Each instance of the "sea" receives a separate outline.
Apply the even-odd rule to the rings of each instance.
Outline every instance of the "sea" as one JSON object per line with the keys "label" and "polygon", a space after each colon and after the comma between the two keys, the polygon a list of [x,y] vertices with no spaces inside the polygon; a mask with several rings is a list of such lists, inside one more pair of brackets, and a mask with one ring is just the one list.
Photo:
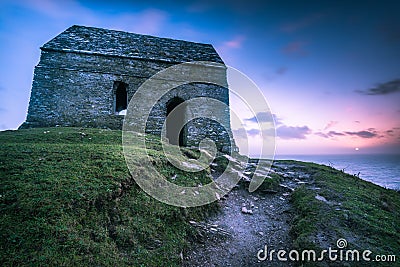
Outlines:
{"label": "sea", "polygon": [[276,155],[274,159],[288,159],[308,162],[312,162],[329,166],[339,170],[342,170],[348,174],[357,175],[362,179],[366,180],[386,188],[393,189],[399,191],[400,189],[400,154],[396,155],[392,154],[348,154],[344,155]]}

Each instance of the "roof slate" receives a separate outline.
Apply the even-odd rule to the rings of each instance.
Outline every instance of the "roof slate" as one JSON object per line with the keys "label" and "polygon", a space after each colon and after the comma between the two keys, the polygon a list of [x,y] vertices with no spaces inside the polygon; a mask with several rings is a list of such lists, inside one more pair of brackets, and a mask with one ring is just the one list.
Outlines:
{"label": "roof slate", "polygon": [[209,61],[223,63],[219,55],[211,44],[205,44],[159,37],[106,29],[74,25],[67,29],[51,40],[42,46],[41,50],[51,50],[81,53],[135,58],[147,60],[158,60],[172,62]]}

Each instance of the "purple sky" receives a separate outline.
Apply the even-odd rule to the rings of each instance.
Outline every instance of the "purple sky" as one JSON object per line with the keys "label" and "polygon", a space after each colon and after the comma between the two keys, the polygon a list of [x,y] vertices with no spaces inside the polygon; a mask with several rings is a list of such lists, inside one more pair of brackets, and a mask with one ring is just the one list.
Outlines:
{"label": "purple sky", "polygon": [[[3,0],[0,5],[0,130],[17,128],[25,119],[29,98],[34,66],[38,63],[40,52],[39,47],[73,24],[107,28],[213,44],[225,62],[249,76],[263,92],[276,118],[277,132],[277,154],[383,153],[400,153],[400,147],[400,4],[394,1],[324,1],[260,1],[177,1],[172,3],[164,1],[62,1],[40,0],[13,1]],[[251,117],[242,117],[250,123],[242,126],[249,132],[254,147],[259,143],[257,132],[251,127]]]}

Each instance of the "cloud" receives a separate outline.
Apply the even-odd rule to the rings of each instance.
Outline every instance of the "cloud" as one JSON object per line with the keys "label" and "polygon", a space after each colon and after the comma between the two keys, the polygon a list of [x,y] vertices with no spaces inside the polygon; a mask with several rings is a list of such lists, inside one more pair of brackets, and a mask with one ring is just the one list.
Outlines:
{"label": "cloud", "polygon": [[282,52],[287,55],[302,56],[304,56],[308,54],[308,53],[304,48],[307,44],[307,42],[301,41],[295,41],[289,43],[282,48]]}
{"label": "cloud", "polygon": [[256,116],[253,116],[253,117],[245,119],[243,120],[256,123],[259,122],[259,121]]}
{"label": "cloud", "polygon": [[376,87],[365,90],[355,90],[355,92],[365,95],[385,95],[393,93],[400,92],[400,79],[396,79],[385,83],[378,84]]}
{"label": "cloud", "polygon": [[384,137],[378,133],[375,128],[368,128],[370,129],[359,131],[342,131],[344,132],[330,131],[325,133],[323,132],[318,132],[314,134],[316,135],[325,138],[331,138],[347,136],[353,136],[366,139],[375,138],[377,138]]}
{"label": "cloud", "polygon": [[387,130],[385,133],[390,136],[394,136],[395,131],[392,129],[391,130]]}
{"label": "cloud", "polygon": [[159,34],[161,30],[166,24],[166,22],[169,16],[167,12],[158,9],[150,8],[151,9],[146,9],[138,13],[132,14],[131,13],[127,14],[123,14],[115,17],[113,22],[113,28],[119,30],[123,30],[138,33],[154,35]]}
{"label": "cloud", "polygon": [[248,135],[253,136],[259,135],[260,134],[260,130],[256,129],[249,129],[251,130],[247,130]]}
{"label": "cloud", "polygon": [[86,15],[90,13],[88,9],[84,8],[78,1],[71,0],[67,1],[40,0],[33,1],[29,0],[23,0],[21,1],[16,1],[16,5],[17,4],[25,8],[31,9],[32,11],[40,13],[48,17],[56,19],[60,19],[60,18],[64,19],[74,17],[76,16],[76,14]]}
{"label": "cloud", "polygon": [[328,122],[328,123],[324,128],[324,130],[326,130],[333,127],[334,126],[338,124],[338,121],[332,121]]}
{"label": "cloud", "polygon": [[[236,138],[243,139],[247,139],[249,137],[253,137],[261,134],[261,131],[258,129],[254,129],[254,128],[247,130],[244,128],[239,128],[231,131],[233,132],[233,133]],[[263,133],[264,135],[264,130]]]}
{"label": "cloud", "polygon": [[235,61],[237,61],[236,50],[241,48],[245,40],[246,39],[244,35],[237,35],[237,36],[216,46],[217,51],[224,60],[226,62],[230,62],[230,64],[234,64]]}
{"label": "cloud", "polygon": [[400,140],[400,127],[392,127],[394,128],[384,131],[384,135],[385,135],[391,139],[396,138]]}
{"label": "cloud", "polygon": [[239,128],[237,129],[233,129],[232,132],[234,136],[235,137],[241,139],[245,139],[247,138],[247,134],[245,129],[243,128]]}
{"label": "cloud", "polygon": [[256,116],[246,119],[243,120],[256,123],[265,123],[272,122],[271,119],[273,120],[275,126],[279,126],[284,124],[283,123],[281,119],[275,114],[271,114],[270,112],[260,112],[256,114]]}
{"label": "cloud", "polygon": [[[244,119],[246,121],[252,122],[256,123],[271,122],[271,119],[274,119],[276,122],[277,120],[277,118],[275,114],[271,114],[270,112],[260,112],[256,114],[257,115],[250,118]],[[276,120],[275,119],[276,118]]]}
{"label": "cloud", "polygon": [[275,114],[272,114],[272,116],[274,120],[276,126],[282,125],[284,124],[280,118]]}
{"label": "cloud", "polygon": [[247,130],[244,128],[240,128],[232,130],[234,137],[240,139],[246,139],[250,137],[261,136],[264,138],[268,137],[272,137],[275,136],[275,129],[272,127],[268,127],[270,128],[261,129],[263,130],[252,128]]}
{"label": "cloud", "polygon": [[345,134],[340,132],[332,131],[330,131],[326,133],[320,132],[315,133],[315,135],[317,135],[321,137],[328,138],[333,138],[339,136],[345,136]]}
{"label": "cloud", "polygon": [[324,17],[324,14],[319,13],[317,14],[313,14],[309,16],[303,18],[297,21],[287,23],[281,26],[280,29],[282,32],[291,33],[298,31],[314,24],[320,20]]}
{"label": "cloud", "polygon": [[287,72],[288,68],[286,67],[281,67],[276,70],[276,74],[281,75],[283,75]]}
{"label": "cloud", "polygon": [[384,132],[386,135],[388,137],[392,139],[394,138],[395,139],[400,140],[400,129],[399,127],[395,127],[391,129]]}
{"label": "cloud", "polygon": [[132,12],[127,8],[125,12],[109,13],[107,15],[99,16],[95,9],[90,9],[84,1],[71,0],[65,1],[41,0],[32,1],[30,0],[22,0],[20,1],[14,1],[17,5],[55,20],[58,21],[62,20],[69,21],[80,21],[80,24],[93,24],[99,27],[103,27],[111,29],[134,32],[137,33],[154,35],[159,34],[164,27],[166,27],[169,14],[162,10],[154,8],[149,8],[136,12]]}
{"label": "cloud", "polygon": [[242,45],[245,39],[246,38],[242,35],[238,35],[231,40],[224,42],[223,45],[224,47],[233,48],[240,48]]}
{"label": "cloud", "polygon": [[328,135],[333,136],[344,136],[345,134],[341,132],[331,131],[330,132],[329,130]]}
{"label": "cloud", "polygon": [[377,137],[379,136],[377,132],[375,130],[374,132],[366,130],[362,130],[364,131],[350,132],[345,132],[347,135],[360,137],[361,138],[365,138],[367,139]]}
{"label": "cloud", "polygon": [[135,32],[137,32],[141,31],[148,34],[154,34],[158,33],[164,24],[167,19],[168,15],[167,13],[161,10],[155,9],[148,9],[143,11],[140,15],[138,19],[138,26],[136,30],[135,28]]}
{"label": "cloud", "polygon": [[301,126],[303,127],[297,126],[290,126],[282,125],[278,127],[277,126],[276,133],[277,131],[277,136],[283,139],[306,139],[306,135],[310,134],[312,132],[310,128],[306,126]]}
{"label": "cloud", "polygon": [[264,75],[266,76],[264,76],[267,81],[271,82],[277,79],[281,76],[285,75],[288,71],[288,67],[284,66],[282,66],[272,71],[266,71]]}

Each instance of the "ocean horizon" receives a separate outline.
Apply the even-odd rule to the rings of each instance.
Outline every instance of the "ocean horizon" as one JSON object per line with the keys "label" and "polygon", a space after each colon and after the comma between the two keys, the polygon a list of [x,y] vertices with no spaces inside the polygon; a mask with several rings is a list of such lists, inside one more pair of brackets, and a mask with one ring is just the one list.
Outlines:
{"label": "ocean horizon", "polygon": [[385,188],[400,190],[400,154],[330,154],[332,155],[324,154],[319,155],[276,155],[274,160],[295,160],[307,162],[312,162],[329,166],[339,170],[342,170],[346,173],[358,176],[362,179],[376,184]]}

